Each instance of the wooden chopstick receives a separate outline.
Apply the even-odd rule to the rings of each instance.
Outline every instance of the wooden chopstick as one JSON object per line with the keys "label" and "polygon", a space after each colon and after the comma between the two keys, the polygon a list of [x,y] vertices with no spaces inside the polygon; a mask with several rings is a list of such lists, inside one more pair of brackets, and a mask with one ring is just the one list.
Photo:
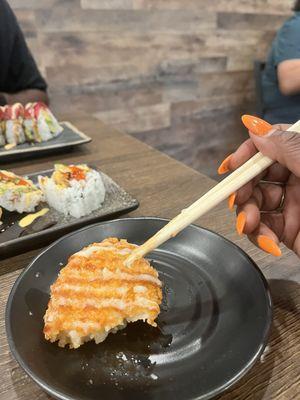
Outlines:
{"label": "wooden chopstick", "polygon": [[[274,161],[258,152],[254,156],[224,179],[196,201],[174,218],[158,232],[143,244],[135,249],[124,263],[129,266],[136,260],[143,257],[148,253],[158,247],[166,241],[175,236],[182,230],[224,200],[234,192],[239,189],[274,163]],[[291,126],[288,130],[300,133],[300,121]]]}

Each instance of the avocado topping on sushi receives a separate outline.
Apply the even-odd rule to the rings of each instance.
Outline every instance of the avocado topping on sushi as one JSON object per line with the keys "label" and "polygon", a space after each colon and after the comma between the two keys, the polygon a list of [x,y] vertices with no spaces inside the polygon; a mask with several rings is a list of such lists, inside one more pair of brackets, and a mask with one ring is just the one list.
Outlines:
{"label": "avocado topping on sushi", "polygon": [[0,206],[10,211],[16,211],[20,213],[26,212],[30,212],[34,211],[36,207],[43,199],[43,195],[42,191],[35,186],[31,180],[24,178],[13,173],[5,170],[0,170]]}

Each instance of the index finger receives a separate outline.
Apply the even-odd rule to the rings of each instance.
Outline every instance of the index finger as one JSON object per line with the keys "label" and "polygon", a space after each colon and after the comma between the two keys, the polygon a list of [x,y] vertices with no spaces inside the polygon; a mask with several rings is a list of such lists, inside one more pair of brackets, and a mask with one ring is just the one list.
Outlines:
{"label": "index finger", "polygon": [[[251,139],[248,139],[238,147],[238,149],[233,153],[228,161],[228,166],[230,170],[234,170],[239,167],[256,154],[258,151],[255,146]],[[276,124],[271,127],[275,129],[283,130],[283,131],[288,129],[290,125],[286,124]]]}
{"label": "index finger", "polygon": [[228,166],[230,170],[234,170],[241,166],[258,152],[254,144],[251,139],[248,139],[240,145],[237,150],[233,153],[228,162]]}

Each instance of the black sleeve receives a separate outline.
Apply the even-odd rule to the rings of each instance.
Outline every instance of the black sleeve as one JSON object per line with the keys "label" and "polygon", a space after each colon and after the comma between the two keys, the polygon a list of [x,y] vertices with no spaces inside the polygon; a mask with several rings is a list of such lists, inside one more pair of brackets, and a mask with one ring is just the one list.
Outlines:
{"label": "black sleeve", "polygon": [[0,92],[13,93],[28,89],[38,89],[46,91],[47,85],[45,81],[41,75],[26,43],[22,32],[15,17],[6,0],[0,0]]}

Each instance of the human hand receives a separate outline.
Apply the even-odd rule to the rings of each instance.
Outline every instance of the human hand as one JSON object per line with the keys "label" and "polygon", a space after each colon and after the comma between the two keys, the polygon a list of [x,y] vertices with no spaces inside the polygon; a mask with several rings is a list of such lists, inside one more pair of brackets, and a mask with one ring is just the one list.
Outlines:
{"label": "human hand", "polygon": [[276,256],[281,256],[281,251],[278,245],[281,241],[300,257],[300,134],[295,132],[287,132],[288,125],[271,125],[256,117],[244,116],[243,121],[249,130],[250,138],[239,147],[236,152],[227,157],[220,166],[218,171],[220,174],[237,169],[258,151],[276,162],[265,171],[243,187],[236,193],[232,194],[229,199],[229,206],[232,210],[237,204],[237,216],[236,227],[239,234],[245,233],[252,242],[265,251]]}

